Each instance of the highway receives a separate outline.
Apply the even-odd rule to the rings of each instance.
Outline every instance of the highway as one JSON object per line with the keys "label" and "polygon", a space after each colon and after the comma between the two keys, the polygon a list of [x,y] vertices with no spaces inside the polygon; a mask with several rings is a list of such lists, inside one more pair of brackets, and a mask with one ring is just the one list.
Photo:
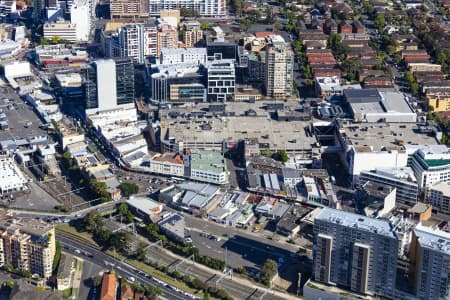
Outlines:
{"label": "highway", "polygon": [[[259,287],[250,282],[246,283],[242,279],[234,280],[227,276],[220,279],[222,277],[220,272],[212,270],[204,266],[180,258],[173,254],[169,253],[165,250],[157,247],[152,247],[148,250],[147,259],[159,264],[167,266],[171,269],[196,278],[212,286],[216,286],[223,289],[236,299],[264,299],[279,300],[292,298],[293,296],[286,294],[282,294],[286,296],[275,295],[272,291],[265,292],[267,289]],[[93,258],[83,257],[83,259],[88,260],[97,265],[105,266],[105,262],[113,264],[116,272],[126,278],[130,276],[135,277],[137,282],[161,287],[164,292],[164,297],[172,300],[183,299],[193,299],[188,296],[178,292],[166,286],[159,284],[152,279],[141,275],[137,272],[135,268],[123,262],[109,256],[97,249],[82,243],[76,240],[57,235],[57,239],[64,247],[65,251],[69,251],[76,256],[75,249],[93,254]]]}
{"label": "highway", "polygon": [[142,275],[136,271],[137,269],[125,263],[107,255],[104,253],[91,247],[84,245],[79,242],[59,236],[57,236],[57,240],[63,245],[65,251],[72,252],[70,253],[76,256],[78,255],[73,251],[76,249],[87,252],[94,256],[91,258],[84,256],[80,256],[85,260],[91,261],[93,263],[100,266],[105,266],[106,269],[105,262],[110,263],[110,265],[114,265],[114,269],[116,273],[126,278],[132,276],[136,279],[137,282],[153,286],[157,286],[163,289],[163,296],[168,299],[181,300],[189,299],[193,299],[193,298],[173,290],[167,286],[158,283],[151,278]]}
{"label": "highway", "polygon": [[[223,276],[222,280],[221,278],[220,272],[211,270],[203,266],[196,264],[188,260],[182,260],[168,254],[162,249],[154,247],[148,250],[148,259],[159,264],[167,265],[171,270],[175,270],[179,272],[196,278],[212,286],[216,286],[226,291],[235,299],[266,299],[275,300],[288,299],[293,296],[286,294],[282,296],[274,294],[270,291],[265,294],[266,288],[260,287],[256,287],[255,285],[245,284],[244,281],[239,278],[237,279],[233,279],[228,276]],[[261,298],[264,294],[265,296]]]}

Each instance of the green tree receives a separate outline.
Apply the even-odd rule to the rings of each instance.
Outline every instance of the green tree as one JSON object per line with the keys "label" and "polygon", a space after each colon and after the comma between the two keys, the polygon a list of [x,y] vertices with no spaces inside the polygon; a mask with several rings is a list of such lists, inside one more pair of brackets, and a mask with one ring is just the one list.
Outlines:
{"label": "green tree", "polygon": [[203,293],[203,300],[209,300],[210,298],[209,293],[207,289],[205,289]]}
{"label": "green tree", "polygon": [[128,205],[125,203],[121,203],[118,210],[119,210],[119,214],[129,222],[127,223],[129,223],[133,222],[134,216],[130,210],[129,209]]}
{"label": "green tree", "polygon": [[261,151],[261,155],[267,157],[272,157],[273,153],[270,149],[262,149]]}
{"label": "green tree", "polygon": [[243,5],[242,0],[231,0],[231,3],[232,9],[238,17],[241,17],[243,13]]}
{"label": "green tree", "polygon": [[276,160],[282,161],[283,162],[287,162],[289,159],[289,157],[286,151],[284,150],[280,150],[278,151],[272,155],[272,158]]}
{"label": "green tree", "polygon": [[135,194],[139,192],[139,187],[138,185],[134,183],[122,182],[119,187],[121,189],[122,193],[125,197],[129,197],[131,195]]}
{"label": "green tree", "polygon": [[144,288],[144,292],[145,296],[152,300],[156,299],[163,294],[163,292],[161,288],[156,286],[146,285]]}
{"label": "green tree", "polygon": [[270,259],[267,259],[264,263],[261,269],[261,277],[262,281],[265,285],[270,286],[271,284],[271,282],[274,276],[278,273],[277,264],[274,260]]}
{"label": "green tree", "polygon": [[204,31],[209,29],[213,26],[211,24],[207,23],[201,23],[200,28],[200,29]]}
{"label": "green tree", "polygon": [[93,279],[91,280],[92,284],[93,287],[97,287],[101,285],[102,281],[102,276],[98,275],[91,278]]}
{"label": "green tree", "polygon": [[180,16],[185,17],[193,17],[198,18],[200,17],[200,13],[196,10],[192,10],[185,7],[182,7],[180,10]]}
{"label": "green tree", "polygon": [[62,247],[60,242],[58,241],[56,241],[55,253],[53,263],[53,271],[54,273],[57,269],[60,261],[62,251]]}
{"label": "green tree", "polygon": [[148,245],[141,241],[140,243],[139,241],[136,251],[136,257],[137,259],[142,261],[145,260],[146,254],[145,248]]}
{"label": "green tree", "polygon": [[109,242],[110,242],[110,246],[119,252],[123,252],[126,249],[127,245],[131,238],[128,232],[118,231],[113,233],[112,232]]}
{"label": "green tree", "polygon": [[361,64],[359,59],[347,59],[341,64],[341,68],[344,73],[346,74],[347,80],[352,81],[357,80],[357,74],[361,67]]}
{"label": "green tree", "polygon": [[240,21],[240,30],[246,32],[250,28],[251,24],[250,20],[247,18],[242,18]]}
{"label": "green tree", "polygon": [[342,38],[340,34],[332,33],[331,33],[328,38],[328,43],[329,49],[330,47],[332,51],[334,56],[338,57],[342,60],[344,60],[345,56],[350,52],[350,47],[342,43]]}
{"label": "green tree", "polygon": [[385,20],[385,15],[382,13],[378,13],[376,17],[375,16],[374,25],[379,31],[380,32],[382,32],[385,26],[386,21]]}
{"label": "green tree", "polygon": [[100,182],[95,179],[91,179],[89,182],[89,186],[90,190],[94,195],[94,197],[103,199],[102,200],[102,202],[106,202],[111,201],[111,198],[107,190],[107,186],[105,182]]}
{"label": "green tree", "polygon": [[268,24],[273,24],[275,20],[274,21],[274,16],[272,7],[268,6],[267,6],[265,10],[265,16],[266,14],[265,22],[263,23]]}
{"label": "green tree", "polygon": [[446,53],[442,50],[440,50],[437,55],[436,58],[436,63],[441,65],[442,67],[442,71],[446,73],[447,73],[448,67],[447,62],[447,58]]}
{"label": "green tree", "polygon": [[100,231],[103,227],[104,223],[103,222],[103,218],[98,211],[91,211],[84,217],[83,221],[85,230],[89,232],[94,233]]}

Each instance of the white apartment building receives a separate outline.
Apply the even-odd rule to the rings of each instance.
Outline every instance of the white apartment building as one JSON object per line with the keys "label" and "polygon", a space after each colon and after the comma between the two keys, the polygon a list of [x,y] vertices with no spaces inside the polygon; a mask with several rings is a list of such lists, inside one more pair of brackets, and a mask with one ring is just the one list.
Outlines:
{"label": "white apartment building", "polygon": [[195,64],[199,65],[202,64],[206,64],[207,60],[207,52],[206,48],[162,48],[160,56],[160,64],[164,65],[169,64],[169,65],[178,64]]}
{"label": "white apartment building", "polygon": [[439,182],[450,182],[450,153],[449,148],[445,145],[425,145],[423,146],[410,147],[411,149],[407,146],[406,147],[409,152],[415,151],[411,156],[409,160],[409,165],[413,170],[417,179],[420,188],[423,189],[430,187]]}
{"label": "white apartment building", "polygon": [[426,197],[425,199],[426,203],[431,204],[433,208],[438,210],[443,213],[450,214],[450,182],[440,182],[428,188],[426,193]]}
{"label": "white apartment building", "polygon": [[89,39],[91,27],[91,13],[90,2],[93,1],[85,0],[75,0],[71,8],[71,24],[75,24],[76,26],[77,41],[88,41]]}
{"label": "white apartment building", "polygon": [[155,17],[159,16],[162,10],[172,10],[176,9],[185,8],[196,11],[203,17],[211,17],[218,18],[226,16],[226,0],[157,0],[155,1],[150,1],[150,10],[149,8],[150,15]]}
{"label": "white apartment building", "polygon": [[264,82],[267,96],[279,99],[286,99],[292,95],[293,68],[294,62],[294,55],[292,50],[280,35],[273,35],[268,37],[268,44],[266,50],[265,78]]}
{"label": "white apartment building", "polygon": [[141,64],[145,63],[145,58],[150,56],[157,57],[157,27],[153,25],[145,24],[139,24],[127,24],[118,30],[118,46],[120,50],[120,57],[127,57],[132,58],[134,62]]}
{"label": "white apartment building", "polygon": [[365,295],[377,295],[391,298],[395,290],[395,284],[397,261],[398,240],[393,228],[389,222],[329,208],[325,208],[315,217],[314,224],[315,243],[314,248],[313,278],[316,281],[330,285],[337,285]]}

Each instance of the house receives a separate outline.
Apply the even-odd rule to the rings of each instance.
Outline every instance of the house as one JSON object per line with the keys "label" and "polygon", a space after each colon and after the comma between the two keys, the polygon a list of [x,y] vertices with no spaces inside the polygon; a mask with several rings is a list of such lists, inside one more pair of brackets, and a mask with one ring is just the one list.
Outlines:
{"label": "house", "polygon": [[359,21],[354,21],[352,25],[353,31],[353,33],[364,34],[366,32],[365,29],[364,25]]}
{"label": "house", "polygon": [[68,289],[72,287],[72,284],[73,274],[75,271],[74,264],[75,266],[75,257],[69,254],[63,253],[61,256],[60,261],[58,267],[56,278],[57,290],[60,291]]}
{"label": "house", "polygon": [[381,87],[379,88],[393,87],[393,85],[391,79],[385,76],[381,76],[383,77],[366,77],[363,83],[363,87],[366,88],[370,88]]}
{"label": "house", "polygon": [[362,82],[364,81],[366,77],[380,77],[385,76],[385,72],[382,70],[369,70],[363,69],[358,72],[358,79],[361,83]]}
{"label": "house", "polygon": [[117,279],[116,275],[111,273],[104,273],[103,276],[102,280],[100,296],[100,300],[116,300]]}
{"label": "house", "polygon": [[351,24],[345,21],[343,21],[339,24],[338,29],[338,33],[345,34],[353,33],[353,28]]}
{"label": "house", "polygon": [[337,33],[338,27],[334,19],[328,19],[324,22],[323,27],[323,32],[326,34]]}
{"label": "house", "polygon": [[312,209],[306,206],[292,206],[289,210],[278,222],[276,226],[277,233],[291,238],[295,238],[297,234],[298,234],[302,227],[301,219],[312,211]]}
{"label": "house", "polygon": [[357,48],[368,47],[369,45],[369,41],[367,40],[344,40],[341,42],[351,48]]}
{"label": "house", "polygon": [[133,300],[134,298],[134,294],[133,290],[130,285],[126,284],[124,284],[121,289],[121,300]]}

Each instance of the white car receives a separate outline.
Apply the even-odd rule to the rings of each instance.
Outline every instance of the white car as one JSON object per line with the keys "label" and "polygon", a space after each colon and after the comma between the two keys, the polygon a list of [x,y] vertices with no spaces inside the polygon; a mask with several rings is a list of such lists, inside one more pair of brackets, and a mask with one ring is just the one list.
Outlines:
{"label": "white car", "polygon": [[127,278],[128,281],[133,283],[137,280],[132,276],[131,276]]}

